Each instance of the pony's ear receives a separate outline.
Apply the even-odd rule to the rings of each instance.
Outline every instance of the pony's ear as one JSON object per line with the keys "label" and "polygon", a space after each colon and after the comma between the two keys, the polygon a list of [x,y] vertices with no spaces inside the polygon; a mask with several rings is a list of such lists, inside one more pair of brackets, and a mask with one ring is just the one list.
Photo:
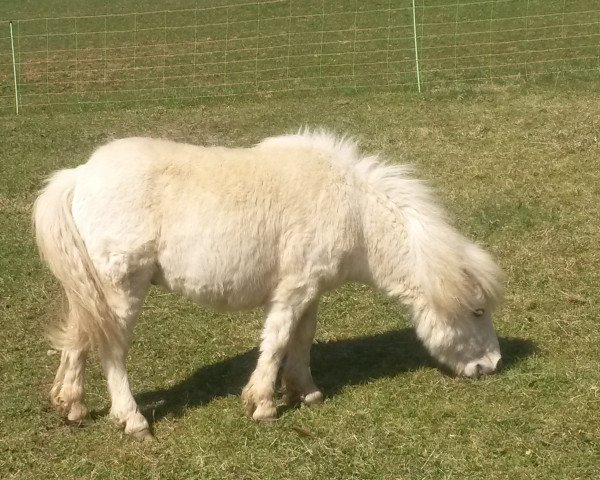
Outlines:
{"label": "pony's ear", "polygon": [[472,272],[467,268],[463,268],[462,270],[465,277],[468,288],[472,294],[474,299],[479,302],[485,302],[486,296],[484,291],[473,272]]}
{"label": "pony's ear", "polygon": [[490,255],[478,246],[473,244],[468,246],[465,250],[465,261],[463,268],[467,287],[471,293],[474,304],[471,309],[474,311],[481,307],[493,309],[501,300],[503,296],[503,285],[504,275]]}
{"label": "pony's ear", "polygon": [[463,273],[466,279],[467,288],[470,294],[468,298],[470,299],[469,303],[466,307],[470,308],[474,316],[479,317],[483,316],[485,312],[485,308],[487,304],[488,300],[487,296],[483,288],[474,275],[467,268],[463,268]]}
{"label": "pony's ear", "polygon": [[480,302],[482,302],[482,303],[486,301],[486,296],[482,287],[471,275],[469,275],[473,290],[475,299]]}

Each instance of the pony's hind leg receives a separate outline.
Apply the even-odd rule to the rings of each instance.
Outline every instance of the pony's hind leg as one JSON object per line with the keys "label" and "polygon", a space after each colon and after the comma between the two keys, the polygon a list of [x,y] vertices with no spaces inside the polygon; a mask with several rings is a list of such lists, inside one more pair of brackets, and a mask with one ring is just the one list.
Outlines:
{"label": "pony's hind leg", "polygon": [[128,341],[127,344],[121,343],[106,345],[101,348],[101,354],[102,366],[106,377],[111,400],[110,417],[116,424],[124,429],[125,433],[130,434],[140,440],[148,440],[152,439],[149,425],[146,419],[140,412],[131,391],[125,364],[128,348]]}
{"label": "pony's hind leg", "polygon": [[109,415],[116,424],[124,429],[125,433],[130,434],[140,440],[149,440],[153,439],[147,420],[140,412],[131,391],[126,368],[126,360],[133,329],[139,316],[148,285],[144,282],[143,286],[139,284],[136,292],[129,290],[122,290],[112,295],[109,302],[113,311],[117,314],[120,324],[117,336],[103,343],[99,348],[102,367],[106,378],[111,401],[111,406]]}
{"label": "pony's hind leg", "polygon": [[79,349],[63,349],[61,355],[61,361],[55,377],[54,383],[50,393],[52,403],[66,418],[69,422],[78,423],[82,422],[85,418],[87,414],[87,408],[84,402],[85,393],[84,390],[84,380],[85,366],[87,354],[87,347]]}
{"label": "pony's hind leg", "polygon": [[298,323],[289,344],[282,374],[282,386],[286,403],[293,404],[300,401],[308,405],[320,404],[323,399],[323,394],[314,383],[310,368],[310,352],[316,329],[318,303],[314,302],[306,311]]}
{"label": "pony's hind leg", "polygon": [[87,414],[87,408],[84,402],[85,393],[84,386],[85,367],[89,344],[87,337],[81,333],[78,324],[83,313],[75,300],[67,293],[68,309],[64,325],[50,334],[53,341],[61,350],[61,360],[50,393],[50,398],[53,405],[69,422],[78,423],[82,422]]}

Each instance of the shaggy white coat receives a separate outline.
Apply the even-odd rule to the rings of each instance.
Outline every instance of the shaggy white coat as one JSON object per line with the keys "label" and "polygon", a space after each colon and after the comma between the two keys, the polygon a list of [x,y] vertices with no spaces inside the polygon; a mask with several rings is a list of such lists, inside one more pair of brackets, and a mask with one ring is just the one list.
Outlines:
{"label": "shaggy white coat", "polygon": [[41,255],[65,289],[70,309],[62,326],[53,337],[63,354],[51,394],[54,404],[73,421],[81,420],[87,412],[84,402],[83,375],[86,355],[91,345],[98,345],[112,400],[111,414],[129,432],[141,438],[149,438],[148,423],[138,410],[129,387],[125,363],[131,333],[151,283],[212,306],[236,310],[264,305],[267,313],[257,366],[242,394],[245,404],[255,420],[275,417],[273,396],[278,369],[283,368],[283,380],[287,396],[311,404],[323,399],[311,377],[309,353],[315,330],[318,300],[323,293],[351,280],[371,285],[411,307],[418,336],[435,358],[459,374],[474,376],[495,371],[501,357],[490,314],[501,295],[501,273],[489,255],[455,231],[421,182],[410,177],[405,166],[387,166],[374,157],[361,156],[354,142],[324,133],[304,133],[266,139],[252,148],[201,147],[148,138],[131,138],[115,141],[99,148],[85,165],[55,173],[35,203],[34,214],[36,237]]}

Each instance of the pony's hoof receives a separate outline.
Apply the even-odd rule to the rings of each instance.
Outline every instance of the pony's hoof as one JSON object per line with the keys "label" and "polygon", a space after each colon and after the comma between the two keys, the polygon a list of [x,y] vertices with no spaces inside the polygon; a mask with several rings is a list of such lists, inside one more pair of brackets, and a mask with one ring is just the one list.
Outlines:
{"label": "pony's hoof", "polygon": [[253,420],[261,422],[266,422],[275,420],[277,417],[277,411],[275,405],[271,402],[261,402],[261,404],[257,405],[252,415]]}
{"label": "pony's hoof", "polygon": [[88,412],[87,408],[84,403],[80,402],[73,402],[70,407],[67,417],[67,421],[72,424],[77,425],[81,425],[87,416]]}
{"label": "pony's hoof", "polygon": [[144,428],[146,429],[139,430],[130,434],[136,440],[142,442],[151,442],[155,441],[155,438],[148,428]]}
{"label": "pony's hoof", "polygon": [[317,390],[315,391],[310,393],[302,397],[302,402],[307,405],[314,405],[321,404],[323,401],[324,397],[321,391]]}

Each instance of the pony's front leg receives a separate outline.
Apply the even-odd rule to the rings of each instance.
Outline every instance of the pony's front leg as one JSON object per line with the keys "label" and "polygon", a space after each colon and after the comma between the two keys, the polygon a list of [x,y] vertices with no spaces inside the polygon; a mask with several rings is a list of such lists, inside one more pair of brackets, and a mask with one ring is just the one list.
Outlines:
{"label": "pony's front leg", "polygon": [[310,352],[316,329],[318,302],[314,302],[306,311],[296,326],[291,339],[289,345],[283,368],[282,383],[286,403],[292,404],[300,401],[308,405],[320,404],[323,399],[323,394],[314,383],[310,368]]}
{"label": "pony's front leg", "polygon": [[302,311],[292,306],[276,303],[271,307],[266,319],[262,335],[262,341],[260,347],[260,355],[256,367],[242,393],[242,397],[248,413],[255,420],[269,420],[275,418],[277,414],[275,403],[273,398],[275,389],[277,375],[288,348],[288,344],[297,319],[302,315]]}

